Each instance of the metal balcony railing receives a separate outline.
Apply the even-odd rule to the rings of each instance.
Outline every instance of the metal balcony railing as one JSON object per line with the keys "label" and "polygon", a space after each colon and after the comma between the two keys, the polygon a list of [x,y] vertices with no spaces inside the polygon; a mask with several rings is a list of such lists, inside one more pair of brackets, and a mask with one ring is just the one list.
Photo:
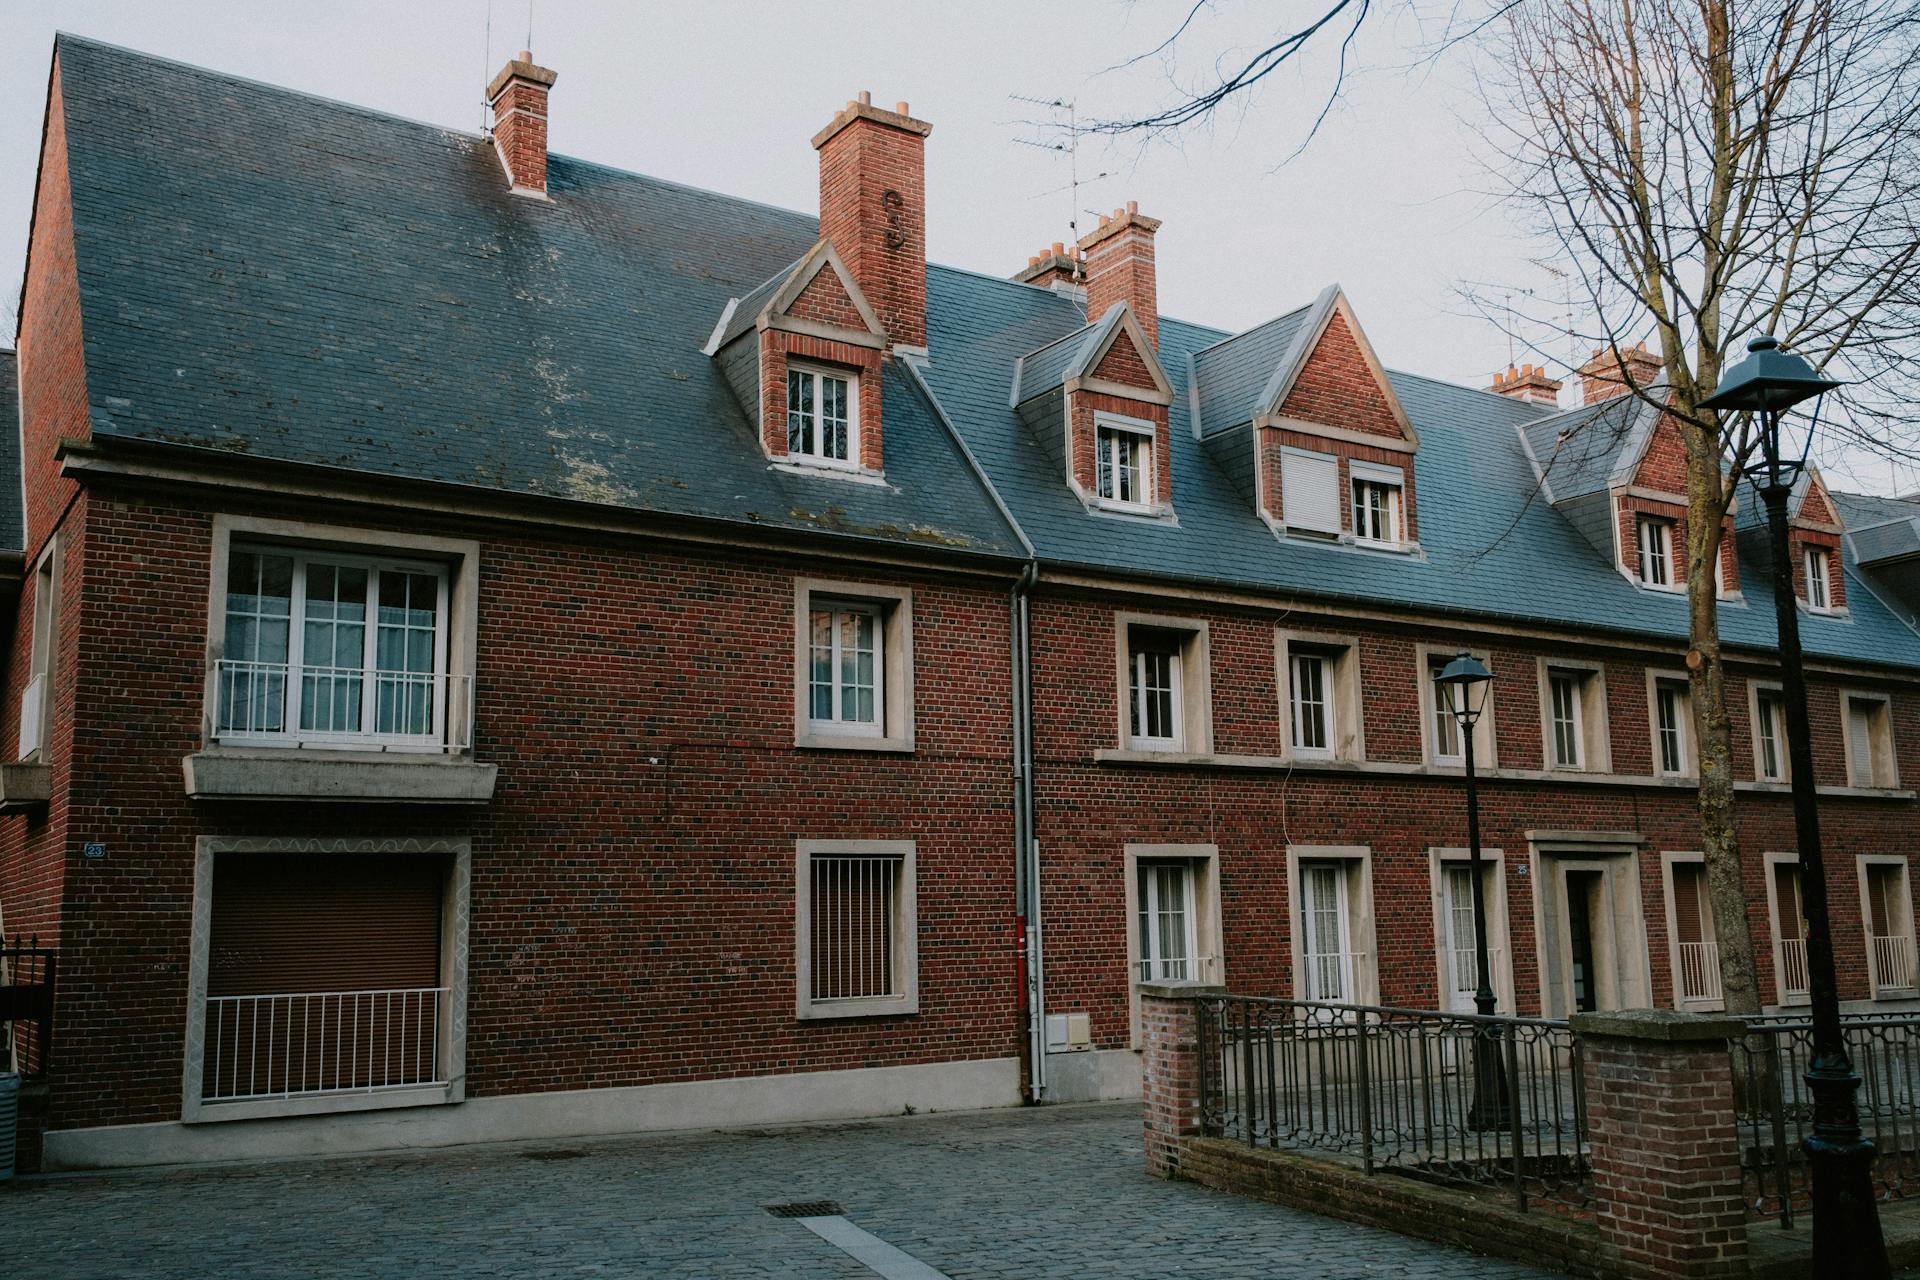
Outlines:
{"label": "metal balcony railing", "polygon": [[358,668],[303,666],[222,659],[214,663],[208,707],[207,739],[230,745],[312,746],[350,749],[460,752],[472,747],[474,688],[471,676]]}
{"label": "metal balcony railing", "polygon": [[1913,943],[1905,935],[1874,935],[1869,938],[1873,985],[1876,992],[1908,990],[1914,988],[1914,970]]}
{"label": "metal balcony railing", "polygon": [[1810,988],[1805,938],[1778,940],[1778,980],[1782,1002],[1803,1001],[1809,997]]}
{"label": "metal balcony railing", "polygon": [[202,1099],[211,1103],[285,1098],[320,1093],[368,1093],[446,1083],[441,1050],[448,987],[356,991],[210,996],[206,1000]]}
{"label": "metal balcony railing", "polygon": [[1216,981],[1216,956],[1204,956],[1143,959],[1137,962],[1139,980],[1145,982]]}
{"label": "metal balcony railing", "polygon": [[1708,1002],[1722,1000],[1723,996],[1718,958],[1717,943],[1712,941],[1682,941],[1677,944],[1680,995],[1683,1000]]}

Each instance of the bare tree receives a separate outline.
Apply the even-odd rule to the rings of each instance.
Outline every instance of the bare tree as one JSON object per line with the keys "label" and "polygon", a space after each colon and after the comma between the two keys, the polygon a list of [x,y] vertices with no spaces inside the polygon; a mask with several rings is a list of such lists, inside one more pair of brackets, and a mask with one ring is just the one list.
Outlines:
{"label": "bare tree", "polygon": [[1920,12],[1903,0],[1532,0],[1509,8],[1485,38],[1482,88],[1494,128],[1505,135],[1507,195],[1570,268],[1600,341],[1617,360],[1634,339],[1652,336],[1665,366],[1662,384],[1624,388],[1659,404],[1678,426],[1687,456],[1686,558],[1692,704],[1699,761],[1701,834],[1726,1007],[1731,1014],[1759,1012],[1748,904],[1734,819],[1733,763],[1716,589],[1723,523],[1756,443],[1748,422],[1723,423],[1699,408],[1750,335],[1767,332],[1857,388],[1835,427],[1853,443],[1898,453],[1912,446],[1892,409],[1914,383],[1920,266],[1920,160],[1914,145],[1920,116]]}

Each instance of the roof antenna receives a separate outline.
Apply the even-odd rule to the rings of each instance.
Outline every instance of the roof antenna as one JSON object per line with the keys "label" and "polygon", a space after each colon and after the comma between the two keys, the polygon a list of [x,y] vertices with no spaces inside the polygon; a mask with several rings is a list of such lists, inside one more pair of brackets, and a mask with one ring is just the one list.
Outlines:
{"label": "roof antenna", "polygon": [[530,50],[532,46],[532,36],[535,0],[528,0],[528,18],[526,44],[522,46]]}
{"label": "roof antenna", "polygon": [[[1068,244],[1078,245],[1078,218],[1081,212],[1078,195],[1079,189],[1113,175],[1108,171],[1103,171],[1083,180],[1078,172],[1078,150],[1077,103],[1071,99],[1045,99],[1021,95],[1010,95],[1012,100],[1048,109],[1056,113],[1056,119],[1050,127],[1056,131],[1062,128],[1057,115],[1064,114],[1066,141],[1040,141],[1016,138],[1016,143],[1044,150],[1066,153],[1069,159],[1069,185],[1042,192],[1039,196],[1054,195],[1062,191],[1069,192]],[[1084,284],[1084,266],[1076,252],[1074,259],[1073,277],[1076,284]]]}
{"label": "roof antenna", "polygon": [[[491,24],[493,9],[493,0],[487,0],[486,9],[483,60],[482,85],[489,84],[494,71],[491,58]],[[483,95],[480,110],[480,133],[484,136],[487,131],[488,106]]]}

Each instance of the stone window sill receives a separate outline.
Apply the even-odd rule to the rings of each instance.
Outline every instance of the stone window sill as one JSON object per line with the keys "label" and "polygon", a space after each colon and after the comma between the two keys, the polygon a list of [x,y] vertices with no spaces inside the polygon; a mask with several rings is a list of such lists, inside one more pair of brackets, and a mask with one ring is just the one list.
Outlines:
{"label": "stone window sill", "polygon": [[368,1093],[319,1094],[249,1101],[202,1103],[183,1116],[183,1122],[199,1124],[266,1118],[303,1116],[450,1104],[462,1101],[458,1087],[452,1084],[438,1084]]}
{"label": "stone window sill", "polygon": [[182,759],[186,796],[198,800],[300,800],[363,803],[483,804],[492,799],[499,767],[462,756],[265,748],[249,749],[212,747]]}
{"label": "stone window sill", "polygon": [[4,764],[0,764],[0,814],[37,812],[45,809],[51,798],[51,765],[41,761]]}

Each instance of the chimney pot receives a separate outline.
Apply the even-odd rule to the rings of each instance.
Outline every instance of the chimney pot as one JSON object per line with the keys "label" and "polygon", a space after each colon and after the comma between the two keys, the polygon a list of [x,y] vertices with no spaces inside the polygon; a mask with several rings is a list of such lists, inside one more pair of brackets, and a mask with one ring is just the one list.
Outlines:
{"label": "chimney pot", "polygon": [[1042,259],[1040,255],[1036,254],[1029,257],[1028,266],[1033,267],[1038,265]]}
{"label": "chimney pot", "polygon": [[1056,256],[1064,256],[1064,242],[1052,242],[1051,249],[1052,254]]}
{"label": "chimney pot", "polygon": [[863,90],[858,94],[858,101],[859,105],[871,105],[871,92]]}
{"label": "chimney pot", "polygon": [[895,108],[896,113],[902,115],[910,115],[909,103],[906,100],[896,101]]}

